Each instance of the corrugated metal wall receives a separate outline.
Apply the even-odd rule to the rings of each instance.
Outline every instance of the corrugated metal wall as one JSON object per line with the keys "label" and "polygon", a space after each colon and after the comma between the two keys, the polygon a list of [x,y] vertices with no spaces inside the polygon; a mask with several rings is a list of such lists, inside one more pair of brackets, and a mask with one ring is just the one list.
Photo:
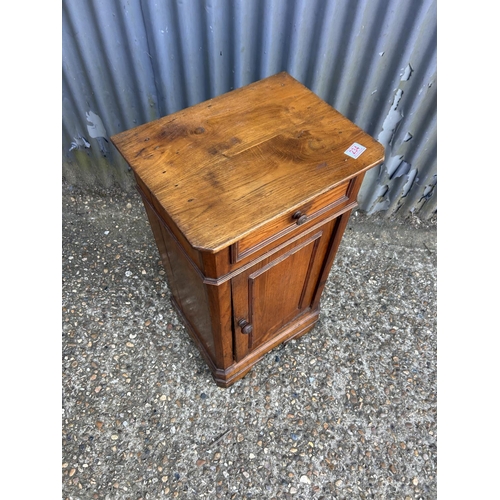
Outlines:
{"label": "corrugated metal wall", "polygon": [[436,0],[86,0],[63,0],[63,177],[73,185],[108,187],[116,183],[128,190],[132,185],[130,171],[108,139],[112,135],[284,70],[297,79],[379,141],[386,147],[386,162],[366,175],[359,197],[360,207],[371,214],[379,211],[404,217],[412,213],[426,220],[437,212],[436,51],[437,39]]}

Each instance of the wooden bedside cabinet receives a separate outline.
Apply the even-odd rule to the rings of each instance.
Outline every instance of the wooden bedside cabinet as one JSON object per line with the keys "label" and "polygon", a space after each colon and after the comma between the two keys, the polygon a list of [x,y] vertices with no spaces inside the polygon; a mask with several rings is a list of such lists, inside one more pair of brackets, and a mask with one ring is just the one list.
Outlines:
{"label": "wooden bedside cabinet", "polygon": [[217,384],[226,388],[243,377],[259,359],[278,344],[308,332],[318,319],[320,298],[351,211],[357,206],[356,199],[365,172],[383,161],[384,151],[381,145],[288,74],[283,72],[114,136],[110,139],[133,170],[166,272],[173,303],[191,336],[207,363]]}

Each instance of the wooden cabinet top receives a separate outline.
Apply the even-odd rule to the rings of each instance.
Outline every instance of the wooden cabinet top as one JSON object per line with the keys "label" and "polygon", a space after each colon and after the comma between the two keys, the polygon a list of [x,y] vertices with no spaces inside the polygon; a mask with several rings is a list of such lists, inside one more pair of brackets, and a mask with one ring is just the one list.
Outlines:
{"label": "wooden cabinet top", "polygon": [[[216,253],[272,220],[378,164],[384,160],[383,146],[289,75],[283,72],[113,136],[111,140],[136,174],[145,184],[194,248]],[[367,148],[356,158],[344,153],[355,143]]]}

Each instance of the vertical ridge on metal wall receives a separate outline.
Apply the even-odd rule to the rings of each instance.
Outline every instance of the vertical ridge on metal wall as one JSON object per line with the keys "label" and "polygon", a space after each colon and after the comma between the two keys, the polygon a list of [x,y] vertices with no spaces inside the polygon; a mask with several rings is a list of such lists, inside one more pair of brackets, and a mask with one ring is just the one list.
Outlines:
{"label": "vertical ridge on metal wall", "polygon": [[436,0],[196,0],[63,0],[63,52],[62,57],[63,119],[62,136],[63,158],[63,177],[74,185],[107,187],[117,184],[128,190],[132,185],[131,172],[108,140],[111,135],[158,118],[281,71],[286,71],[382,143],[386,149],[385,163],[367,174],[359,195],[360,208],[371,214],[378,212],[405,217],[413,213],[427,219],[437,212],[437,123]]}

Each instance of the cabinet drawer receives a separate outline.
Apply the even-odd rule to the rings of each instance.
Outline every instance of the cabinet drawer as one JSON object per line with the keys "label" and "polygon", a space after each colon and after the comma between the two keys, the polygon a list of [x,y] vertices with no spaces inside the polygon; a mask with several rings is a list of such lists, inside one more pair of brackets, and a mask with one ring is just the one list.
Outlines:
{"label": "cabinet drawer", "polygon": [[234,264],[244,259],[287,234],[295,231],[299,231],[305,227],[309,226],[309,222],[316,220],[326,213],[330,214],[331,210],[335,208],[341,208],[349,202],[350,197],[352,181],[347,181],[306,203],[296,208],[273,220],[257,230],[243,238],[233,245],[231,249],[231,262]]}

